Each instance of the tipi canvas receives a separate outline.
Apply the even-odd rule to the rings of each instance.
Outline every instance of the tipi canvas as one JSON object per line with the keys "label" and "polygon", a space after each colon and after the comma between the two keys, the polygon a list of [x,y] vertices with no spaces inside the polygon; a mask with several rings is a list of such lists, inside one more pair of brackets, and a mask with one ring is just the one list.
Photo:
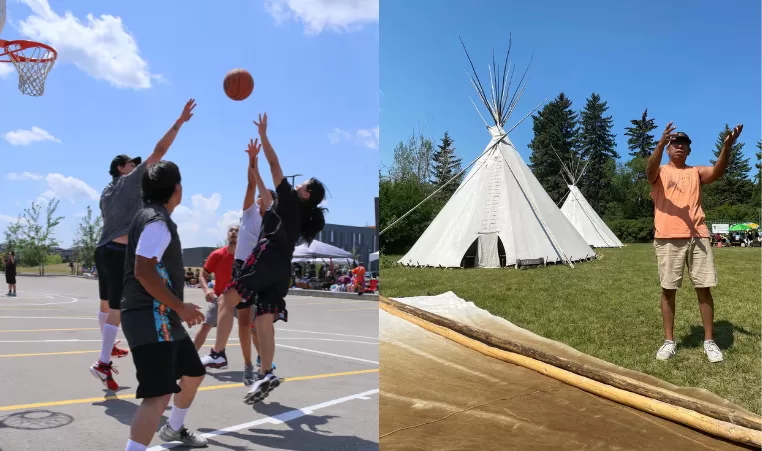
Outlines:
{"label": "tipi canvas", "polygon": [[[477,78],[474,85],[493,119],[493,125],[487,127],[492,138],[485,151],[477,160],[459,187],[424,233],[399,263],[412,266],[461,267],[467,254],[475,255],[474,266],[484,268],[497,268],[503,266],[522,266],[524,261],[537,261],[541,258],[544,263],[565,263],[573,266],[573,262],[595,258],[595,253],[546,192],[518,153],[503,128],[516,101],[507,102],[506,78],[503,72],[502,85],[493,82],[492,97],[489,101]],[[495,77],[500,80],[500,67],[495,70]]]}
{"label": "tipi canvas", "polygon": [[576,182],[580,177],[573,178],[568,168],[564,164],[564,169],[567,173],[570,180],[569,191],[561,209],[563,213],[585,239],[589,245],[595,248],[600,248],[623,247],[623,244],[610,229],[591,206],[577,187]]}

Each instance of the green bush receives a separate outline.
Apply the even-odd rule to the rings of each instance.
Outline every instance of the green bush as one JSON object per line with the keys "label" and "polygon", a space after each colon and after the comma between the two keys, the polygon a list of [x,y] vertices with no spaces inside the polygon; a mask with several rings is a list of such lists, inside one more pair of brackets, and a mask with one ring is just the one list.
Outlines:
{"label": "green bush", "polygon": [[50,254],[46,256],[45,264],[48,265],[54,265],[63,263],[62,257],[58,254]]}
{"label": "green bush", "polygon": [[624,243],[643,243],[652,241],[654,236],[654,227],[653,218],[625,219],[618,218],[605,221],[614,234]]}

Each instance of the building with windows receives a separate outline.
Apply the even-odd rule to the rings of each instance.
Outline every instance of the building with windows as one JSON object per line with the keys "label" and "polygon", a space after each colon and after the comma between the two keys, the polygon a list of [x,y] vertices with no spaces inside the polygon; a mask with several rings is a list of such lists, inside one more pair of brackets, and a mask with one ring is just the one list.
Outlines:
{"label": "building with windows", "polygon": [[364,227],[333,224],[326,224],[323,230],[316,238],[317,240],[340,248],[349,252],[355,253],[359,262],[363,262],[366,268],[370,269],[369,260],[369,255],[378,250],[378,242],[377,229],[374,227]]}

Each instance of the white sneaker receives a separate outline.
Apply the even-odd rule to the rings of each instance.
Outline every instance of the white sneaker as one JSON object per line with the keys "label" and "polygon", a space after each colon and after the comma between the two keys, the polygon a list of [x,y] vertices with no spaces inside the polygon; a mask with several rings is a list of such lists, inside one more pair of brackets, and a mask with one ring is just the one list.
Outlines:
{"label": "white sneaker", "polygon": [[659,349],[656,355],[656,359],[664,361],[674,357],[676,350],[676,345],[674,341],[670,340],[665,340],[663,344]]}
{"label": "white sneaker", "polygon": [[717,345],[713,340],[704,341],[704,349],[708,359],[710,362],[714,363],[723,361],[723,355],[721,351]]}

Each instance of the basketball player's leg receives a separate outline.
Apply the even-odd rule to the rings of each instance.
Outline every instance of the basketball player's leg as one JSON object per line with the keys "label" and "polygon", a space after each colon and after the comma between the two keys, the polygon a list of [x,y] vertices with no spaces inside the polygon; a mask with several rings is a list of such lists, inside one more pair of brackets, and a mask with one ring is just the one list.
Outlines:
{"label": "basketball player's leg", "polygon": [[105,250],[103,247],[98,247],[95,252],[95,264],[98,275],[98,282],[100,305],[98,316],[99,327],[102,335],[104,326],[108,317],[109,310],[108,299],[109,294],[108,279],[105,272],[106,270],[105,257],[103,254]]}
{"label": "basketball player's leg", "polygon": [[197,351],[201,349],[206,341],[209,333],[213,328],[217,327],[218,319],[218,300],[207,303],[207,307],[205,313],[205,318],[204,322],[194,338],[194,344]]}
{"label": "basketball player's leg", "polygon": [[199,360],[193,344],[188,337],[177,342],[166,342],[143,345],[133,349],[133,360],[135,364],[138,383],[136,398],[142,401],[133,418],[130,430],[130,435],[126,451],[143,451],[147,449],[161,421],[162,416],[174,394],[174,402],[169,422],[160,430],[160,439],[167,441],[177,440],[188,446],[197,447],[206,446],[207,440],[185,429],[185,417],[204,376],[204,369]]}
{"label": "basketball player's leg", "polygon": [[244,369],[243,380],[244,385],[249,386],[253,383],[254,367],[252,361],[252,349],[251,334],[252,320],[251,307],[237,310],[237,315],[239,342],[241,346],[242,355],[245,363]]}
{"label": "basketball player's leg", "polygon": [[220,369],[224,369],[228,367],[228,362],[226,356],[225,348],[233,327],[234,315],[237,306],[241,301],[241,297],[234,288],[230,288],[222,295],[218,299],[218,317],[215,344],[210,353],[202,357],[201,361],[205,367]]}
{"label": "basketball player's leg", "polygon": [[[123,285],[124,269],[124,253],[121,249],[126,249],[126,246],[114,246],[110,244],[99,248],[96,252],[96,268],[98,272],[100,297],[106,297],[109,310],[101,329],[102,335],[102,346],[98,361],[91,365],[90,372],[97,378],[110,390],[118,390],[118,386],[113,377],[112,357],[120,358],[127,355],[128,351],[120,349],[115,346],[118,329],[121,319],[120,305]],[[103,315],[103,306],[99,314],[99,323]]]}

